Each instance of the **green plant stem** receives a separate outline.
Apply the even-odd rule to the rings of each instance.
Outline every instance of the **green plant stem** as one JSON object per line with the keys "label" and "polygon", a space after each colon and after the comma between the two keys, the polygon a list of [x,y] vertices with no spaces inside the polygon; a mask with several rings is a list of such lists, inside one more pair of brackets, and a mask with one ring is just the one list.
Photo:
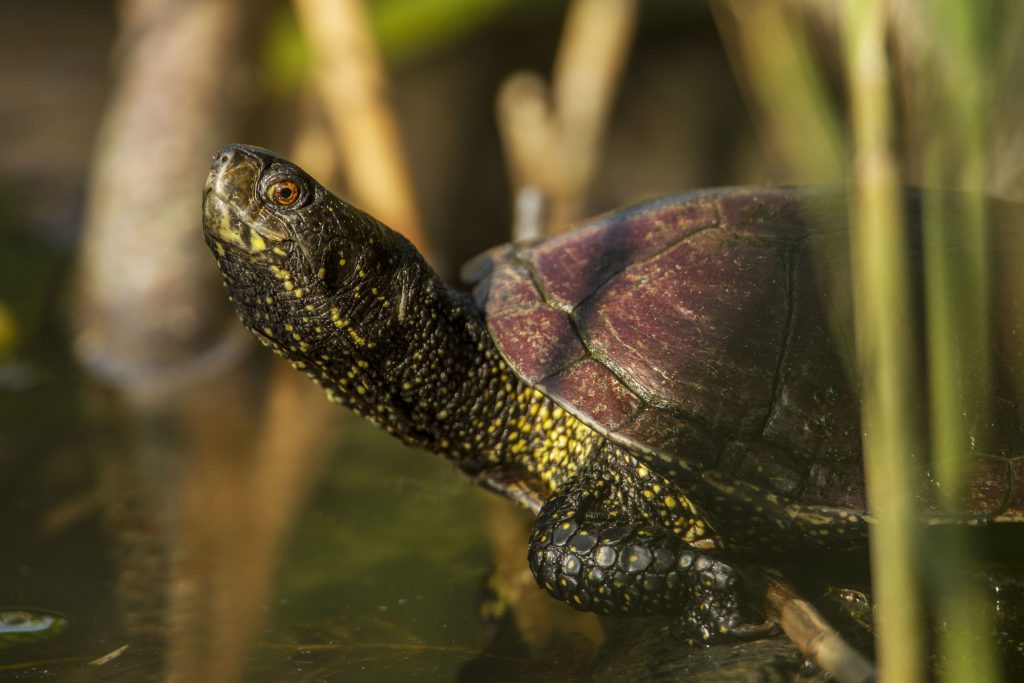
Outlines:
{"label": "green plant stem", "polygon": [[[988,423],[991,374],[986,200],[984,196],[987,140],[986,110],[990,97],[992,67],[984,60],[983,16],[992,9],[987,2],[964,3],[953,0],[933,0],[923,11],[933,35],[943,35],[942,45],[932,45],[930,54],[939,107],[926,125],[923,178],[928,187],[955,187],[968,192],[951,208],[947,197],[938,193],[926,196],[924,205],[926,290],[931,443],[940,504],[946,514],[959,514],[970,471],[972,451],[972,430]],[[1000,680],[999,667],[992,639],[993,614],[972,574],[974,547],[966,529],[953,528],[931,554],[933,598],[939,619],[940,680],[950,683],[962,681],[983,682]]]}
{"label": "green plant stem", "polygon": [[741,82],[754,109],[759,111],[763,130],[768,146],[781,160],[787,171],[787,180],[820,184],[840,182],[844,179],[846,152],[842,125],[836,108],[828,96],[825,76],[813,55],[813,49],[799,13],[790,3],[770,1],[721,0],[711,5],[716,21],[722,32],[736,73],[742,75]]}
{"label": "green plant stem", "polygon": [[915,449],[914,382],[909,344],[904,332],[910,316],[900,184],[891,149],[892,110],[885,43],[886,3],[881,0],[846,0],[845,24],[854,138],[856,198],[851,207],[855,323],[858,358],[864,390],[863,421],[866,482],[869,508],[875,520],[871,535],[871,565],[876,602],[875,617],[879,681],[917,683],[924,680],[924,642],[919,588],[917,580],[919,534],[915,493],[916,477],[911,456]]}

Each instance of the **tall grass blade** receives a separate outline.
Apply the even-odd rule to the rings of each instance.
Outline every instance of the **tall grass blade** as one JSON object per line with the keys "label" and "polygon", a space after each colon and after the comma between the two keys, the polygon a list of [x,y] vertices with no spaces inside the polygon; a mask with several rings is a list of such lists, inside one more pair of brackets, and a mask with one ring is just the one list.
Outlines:
{"label": "tall grass blade", "polygon": [[886,3],[881,0],[846,0],[844,20],[853,129],[856,192],[851,211],[855,326],[858,358],[864,391],[863,422],[866,481],[869,508],[875,520],[871,535],[871,560],[875,608],[876,646],[879,681],[917,683],[924,680],[924,640],[920,592],[917,580],[919,534],[915,491],[917,478],[912,458],[916,445],[915,415],[912,409],[915,381],[906,331],[910,313],[901,185],[892,151],[892,110],[889,67],[886,49]]}

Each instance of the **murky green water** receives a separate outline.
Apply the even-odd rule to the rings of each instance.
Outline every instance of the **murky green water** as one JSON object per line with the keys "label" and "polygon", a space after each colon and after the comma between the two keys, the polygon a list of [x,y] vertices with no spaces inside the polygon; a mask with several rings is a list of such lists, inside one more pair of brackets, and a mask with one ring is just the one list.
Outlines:
{"label": "murky green water", "polygon": [[[331,446],[336,456],[327,461],[281,557],[273,599],[264,606],[271,618],[255,646],[254,679],[277,680],[280,675],[329,669],[332,675],[369,680],[397,679],[415,672],[450,681],[460,664],[479,650],[483,640],[475,609],[489,565],[479,510],[479,494],[454,476],[447,464],[404,449],[353,420],[347,436]],[[115,540],[118,513],[105,507],[122,503],[106,499],[96,471],[112,467],[136,467],[129,454],[110,454],[110,444],[125,443],[124,426],[112,425],[94,404],[105,399],[55,353],[59,345],[6,367],[7,377],[21,377],[0,389],[3,515],[0,524],[4,562],[0,562],[0,606],[22,606],[61,613],[68,627],[50,638],[16,639],[0,628],[0,674],[43,680],[75,673],[89,662],[127,643],[130,649],[103,669],[116,678],[159,673],[161,641],[139,635],[159,627],[165,585],[150,585],[156,614],[133,615],[147,627],[130,634],[122,618],[124,558],[116,557],[125,539]],[[139,539],[143,546],[164,547],[165,538]],[[162,462],[152,466],[169,469],[174,463]]]}

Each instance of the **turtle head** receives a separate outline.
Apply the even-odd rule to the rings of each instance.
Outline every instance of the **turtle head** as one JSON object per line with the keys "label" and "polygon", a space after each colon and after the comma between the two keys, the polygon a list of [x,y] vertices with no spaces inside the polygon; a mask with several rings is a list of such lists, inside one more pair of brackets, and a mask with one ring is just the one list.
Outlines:
{"label": "turtle head", "polygon": [[471,425],[497,420],[489,411],[502,414],[517,382],[493,345],[480,313],[466,294],[445,286],[407,239],[330,193],[300,168],[264,149],[230,144],[215,155],[203,195],[204,236],[215,256],[234,307],[249,331],[317,382],[331,401],[345,405],[408,443],[464,459],[484,447],[468,436]]}
{"label": "turtle head", "polygon": [[205,237],[218,262],[234,306],[247,327],[266,344],[305,369],[327,357],[352,364],[379,343],[398,314],[396,302],[407,299],[406,286],[412,281],[421,281],[430,270],[406,240],[366,214],[331,194],[298,166],[264,149],[230,144],[215,154],[204,191],[203,218]]}

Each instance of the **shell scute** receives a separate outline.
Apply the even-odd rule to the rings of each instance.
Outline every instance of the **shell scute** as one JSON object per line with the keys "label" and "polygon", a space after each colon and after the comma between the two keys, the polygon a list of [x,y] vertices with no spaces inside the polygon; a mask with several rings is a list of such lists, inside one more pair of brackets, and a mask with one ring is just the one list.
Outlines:
{"label": "shell scute", "polygon": [[[1010,461],[1003,457],[981,454],[976,454],[971,457],[964,480],[965,486],[959,503],[961,508],[970,515],[987,517],[996,515],[1005,509],[1010,498],[1013,481],[1013,474]],[[925,494],[924,507],[926,511],[941,515],[943,508],[938,496],[939,492],[935,487],[926,483],[922,488]]]}
{"label": "shell scute", "polygon": [[489,277],[489,281],[476,289],[486,293],[486,304],[489,316],[496,318],[518,311],[528,310],[544,303],[540,294],[526,269],[513,263],[507,263],[493,271]]}
{"label": "shell scute", "polygon": [[591,423],[599,424],[610,430],[615,430],[632,418],[642,404],[640,399],[624,385],[605,367],[591,358],[587,358],[566,369],[542,383],[541,390],[550,395],[558,396],[588,418]]}
{"label": "shell scute", "polygon": [[637,209],[603,216],[580,228],[526,250],[523,257],[533,263],[541,286],[552,303],[567,310],[572,309],[609,278],[631,263],[648,258],[692,231],[712,226],[717,222],[717,211],[711,198],[697,198],[689,202],[652,203]]}
{"label": "shell scute", "polygon": [[773,493],[789,497],[794,496],[803,486],[807,465],[802,458],[792,451],[773,446],[764,442],[751,441],[737,442],[729,443],[723,454],[719,469],[729,472],[735,477],[753,484]]}
{"label": "shell scute", "polygon": [[852,379],[855,366],[853,343],[844,345],[844,341],[852,341],[852,299],[850,295],[848,246],[845,234],[811,237],[794,250],[792,278],[792,319],[779,370],[776,398],[764,430],[765,437],[778,443],[790,444],[815,458],[856,461],[860,458],[859,426],[860,406]]}
{"label": "shell scute", "polygon": [[1003,513],[1017,519],[1024,519],[1024,457],[1017,457],[1009,460],[1010,468],[1010,490],[1006,500],[1005,507]]}
{"label": "shell scute", "polygon": [[618,439],[645,445],[655,443],[660,451],[682,458],[697,469],[713,468],[718,462],[722,447],[705,428],[701,428],[695,420],[684,420],[667,410],[647,405],[627,424],[616,432]]}
{"label": "shell scute", "polygon": [[970,463],[971,473],[967,479],[968,484],[964,493],[962,505],[963,509],[977,514],[994,515],[1000,512],[1005,508],[1011,492],[1011,478],[1012,474],[1009,461],[1001,457],[989,455],[976,455]]}
{"label": "shell scute", "polygon": [[579,307],[575,319],[589,351],[656,403],[685,414],[698,416],[723,430],[758,431],[767,417],[787,316],[785,269],[780,252],[746,243],[717,228],[696,233],[648,260],[629,267]]}
{"label": "shell scute", "polygon": [[863,479],[863,470],[860,462],[822,462],[818,461],[810,466],[805,487],[800,497],[801,503],[811,505],[819,504],[833,506],[855,512],[866,512],[866,500]]}
{"label": "shell scute", "polygon": [[728,229],[751,237],[766,236],[772,239],[798,240],[811,234],[831,231],[844,232],[847,221],[846,204],[841,195],[825,193],[815,195],[805,194],[797,200],[796,193],[790,189],[760,189],[755,189],[721,192],[717,194],[721,224]]}
{"label": "shell scute", "polygon": [[501,335],[504,341],[502,349],[518,373],[529,383],[536,384],[584,357],[586,352],[579,338],[572,327],[567,314],[545,306],[539,305],[530,308],[522,309],[504,316],[492,322],[491,327],[493,333]]}
{"label": "shell scute", "polygon": [[526,269],[510,261],[497,266],[482,287],[490,286],[487,294],[488,322],[492,335],[501,340],[500,348],[517,372],[527,381],[535,384],[567,367],[585,356],[586,352],[566,313],[546,305]]}

